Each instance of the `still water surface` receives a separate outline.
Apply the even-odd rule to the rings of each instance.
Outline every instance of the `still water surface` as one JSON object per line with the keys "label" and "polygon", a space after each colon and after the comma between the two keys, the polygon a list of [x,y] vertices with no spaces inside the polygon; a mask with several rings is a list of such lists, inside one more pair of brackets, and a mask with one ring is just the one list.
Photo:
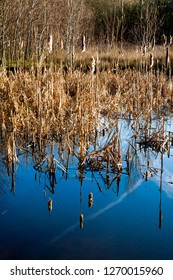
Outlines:
{"label": "still water surface", "polygon": [[[166,152],[162,155],[151,150],[136,152],[131,163],[131,171],[129,176],[124,170],[118,182],[115,174],[110,172],[108,180],[105,170],[99,171],[84,170],[83,177],[77,170],[78,161],[76,157],[70,159],[68,176],[57,166],[56,171],[56,181],[52,190],[48,174],[34,169],[34,163],[31,156],[25,154],[19,157],[20,162],[16,164],[15,187],[11,192],[11,179],[8,175],[1,157],[0,168],[1,172],[0,179],[0,259],[102,259],[173,259],[173,151],[171,146],[169,157]],[[126,152],[131,136],[126,125],[121,125],[121,149]],[[147,161],[150,161],[150,165],[157,171],[147,180],[142,174],[141,169],[146,171]],[[93,193],[93,205],[88,205],[89,193]],[[48,200],[52,198],[52,212],[48,207]],[[169,121],[166,130],[171,131],[173,124]],[[83,223],[79,223],[81,213],[84,219]],[[56,159],[58,157],[55,145],[54,150]],[[101,146],[104,142],[104,138],[99,140]],[[125,157],[121,156],[125,168]]]}

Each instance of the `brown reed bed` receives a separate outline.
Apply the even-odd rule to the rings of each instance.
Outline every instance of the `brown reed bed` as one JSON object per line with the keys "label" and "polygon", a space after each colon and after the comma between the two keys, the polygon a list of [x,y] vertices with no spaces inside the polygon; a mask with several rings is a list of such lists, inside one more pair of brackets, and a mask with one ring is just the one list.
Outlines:
{"label": "brown reed bed", "polygon": [[[134,131],[134,136],[138,141],[139,145],[147,147],[153,147],[158,151],[162,151],[166,144],[165,132],[158,129],[152,131],[152,123],[154,119],[160,119],[161,116],[172,115],[173,99],[173,82],[171,77],[169,77],[162,71],[150,69],[144,72],[136,69],[131,69],[127,67],[125,70],[118,69],[115,73],[112,71],[98,71],[94,74],[91,70],[87,74],[77,70],[63,74],[62,68],[54,72],[51,68],[42,72],[39,68],[36,74],[34,71],[19,71],[14,74],[3,71],[0,72],[0,102],[1,154],[9,170],[14,174],[14,167],[20,154],[24,152],[30,153],[37,164],[42,164],[46,156],[46,149],[48,144],[54,142],[58,143],[58,152],[61,159],[61,154],[66,153],[67,160],[69,155],[76,156],[79,161],[79,169],[82,174],[82,169],[98,170],[107,169],[107,175],[110,170],[118,174],[123,171],[122,165],[121,144],[118,137],[118,119],[122,118],[128,121],[129,117],[133,122],[131,129]],[[109,133],[113,127],[114,133],[111,138],[108,137],[104,147],[99,148],[98,143],[99,137]],[[102,118],[107,119],[108,128],[100,125]],[[68,171],[68,162],[66,168]]]}

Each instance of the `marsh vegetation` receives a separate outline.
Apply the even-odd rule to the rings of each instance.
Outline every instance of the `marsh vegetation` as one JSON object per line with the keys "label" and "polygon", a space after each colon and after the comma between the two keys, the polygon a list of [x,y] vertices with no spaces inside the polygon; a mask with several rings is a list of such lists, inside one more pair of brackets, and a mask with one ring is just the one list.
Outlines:
{"label": "marsh vegetation", "polygon": [[[172,175],[164,174],[164,163],[172,162],[173,134],[172,118],[173,110],[172,50],[172,37],[164,34],[162,44],[149,44],[154,39],[153,34],[147,33],[138,40],[139,44],[125,43],[122,38],[123,34],[124,7],[121,0],[120,11],[121,27],[117,37],[117,42],[111,43],[111,32],[106,33],[110,43],[85,45],[86,36],[82,35],[83,45],[81,49],[72,34],[71,40],[66,42],[66,47],[55,48],[52,34],[48,28],[46,36],[50,33],[49,39],[37,42],[33,45],[33,49],[26,45],[16,46],[15,52],[10,49],[9,45],[3,44],[0,78],[0,167],[2,171],[0,177],[0,198],[4,198],[8,191],[17,198],[18,187],[23,193],[27,179],[17,172],[25,165],[29,168],[28,179],[32,173],[31,185],[25,188],[30,202],[35,201],[25,212],[34,212],[39,206],[40,199],[31,197],[32,187],[37,181],[43,192],[45,204],[39,208],[46,209],[49,215],[47,222],[49,224],[57,208],[57,198],[56,193],[62,186],[65,190],[69,183],[72,188],[67,190],[64,195],[64,201],[69,197],[66,208],[73,205],[73,196],[76,203],[77,195],[79,207],[75,206],[75,219],[74,225],[70,226],[72,217],[65,210],[67,222],[63,220],[61,227],[62,233],[58,231],[54,219],[52,225],[56,236],[52,239],[52,231],[46,231],[51,241],[48,254],[48,258],[66,258],[68,249],[63,253],[56,254],[55,250],[51,251],[54,243],[61,247],[59,240],[77,228],[81,229],[85,232],[88,223],[118,204],[143,184],[156,185],[159,191],[157,209],[157,228],[162,230],[162,192],[166,185],[166,193],[172,202],[172,188],[173,180]],[[136,249],[135,253],[130,254],[124,248],[124,253],[118,251],[115,258],[140,257],[150,258],[150,251],[148,247],[147,252]],[[166,244],[158,254],[158,242],[151,258],[172,258],[172,254]],[[6,253],[7,244],[2,248],[2,258],[20,258],[11,245]],[[69,258],[78,258],[82,254],[80,250],[75,253],[76,248],[72,248],[69,254]],[[0,210],[1,217],[6,218],[8,211],[8,207],[2,203]],[[18,203],[27,209],[25,192]],[[34,250],[28,253],[21,252],[23,258],[34,257]],[[102,200],[110,191],[113,195],[114,203],[110,195],[109,203]],[[79,193],[71,182],[74,178],[79,183]],[[97,252],[93,258],[104,258],[102,252]],[[28,214],[27,219],[39,230],[35,223],[28,218],[33,214]],[[44,238],[37,243],[43,249]],[[114,258],[111,251],[105,258]],[[45,230],[44,221],[39,227]],[[42,252],[41,257],[47,258],[47,254]],[[91,258],[88,253],[81,258]],[[172,237],[168,235],[169,242],[173,243]],[[33,34],[28,37],[28,45]],[[13,234],[17,230],[14,224]],[[6,225],[4,233],[9,229]],[[62,249],[67,247],[64,242]],[[85,199],[87,207],[83,206]],[[114,219],[111,214],[108,219]],[[77,233],[79,239],[83,236]],[[90,231],[92,233],[92,227],[90,223]],[[107,223],[103,218],[102,223]],[[114,213],[118,221],[118,215]],[[29,225],[23,221],[23,225]],[[23,185],[21,189],[20,180]],[[20,210],[17,215],[21,215]],[[33,27],[35,31],[40,32]]]}

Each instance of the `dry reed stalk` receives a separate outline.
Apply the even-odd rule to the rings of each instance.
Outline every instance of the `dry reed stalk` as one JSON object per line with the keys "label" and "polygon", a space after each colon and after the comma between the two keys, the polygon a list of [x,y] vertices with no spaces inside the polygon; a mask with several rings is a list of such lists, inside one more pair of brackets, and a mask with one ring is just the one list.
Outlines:
{"label": "dry reed stalk", "polygon": [[[35,125],[37,128],[37,132],[39,140],[39,150],[42,155],[45,151],[45,144],[42,139],[48,139],[52,135],[57,136],[57,132],[60,134],[66,143],[64,147],[69,147],[72,145],[74,151],[76,143],[77,136],[80,135],[79,141],[81,158],[83,157],[95,137],[95,149],[97,149],[98,125],[101,117],[106,116],[109,122],[115,124],[115,120],[122,111],[124,117],[128,117],[130,113],[134,121],[149,114],[148,118],[145,119],[148,129],[151,127],[152,119],[152,115],[154,111],[159,114],[162,104],[170,107],[169,102],[169,93],[171,96],[171,91],[166,84],[166,79],[163,73],[155,75],[154,72],[142,73],[135,70],[127,70],[123,71],[118,71],[115,75],[111,73],[98,73],[92,77],[91,73],[84,75],[78,71],[74,72],[73,75],[67,75],[65,79],[61,72],[55,73],[48,71],[42,75],[41,72],[35,76],[29,74],[17,73],[13,76],[8,76],[4,74],[0,76],[0,87],[5,93],[5,102],[2,103],[0,110],[5,113],[6,118],[4,122],[1,118],[1,126],[6,125],[7,130],[12,129],[12,119],[15,115],[16,123],[16,130],[18,134],[24,130],[28,132],[28,142],[30,136],[36,133]],[[65,84],[71,81],[75,86],[75,94],[73,97],[68,95],[65,90]],[[110,94],[108,79],[112,84],[116,94]],[[146,139],[151,136],[146,133]]]}
{"label": "dry reed stalk", "polygon": [[7,129],[5,123],[5,114],[3,110],[2,113],[2,128],[1,126],[2,134],[2,138],[5,138],[6,131]]}

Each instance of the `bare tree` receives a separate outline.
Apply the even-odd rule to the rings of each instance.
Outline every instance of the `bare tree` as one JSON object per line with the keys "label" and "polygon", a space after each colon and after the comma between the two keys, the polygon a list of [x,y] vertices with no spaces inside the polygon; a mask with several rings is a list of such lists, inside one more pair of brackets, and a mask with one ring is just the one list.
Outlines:
{"label": "bare tree", "polygon": [[144,1],[145,0],[140,0],[139,11],[139,16],[134,25],[133,30],[132,28],[132,33],[134,37],[134,41],[147,49],[154,45],[155,43],[156,36],[157,32],[158,31],[162,21],[163,20],[158,18],[158,11],[157,7],[153,1],[152,0],[148,0]]}
{"label": "bare tree", "polygon": [[3,64],[5,63],[5,59],[8,51],[10,42],[9,42],[7,34],[8,34],[10,26],[9,24],[10,18],[10,13],[11,9],[10,8],[10,4],[8,0],[2,0],[0,3],[0,51],[2,63]]}

